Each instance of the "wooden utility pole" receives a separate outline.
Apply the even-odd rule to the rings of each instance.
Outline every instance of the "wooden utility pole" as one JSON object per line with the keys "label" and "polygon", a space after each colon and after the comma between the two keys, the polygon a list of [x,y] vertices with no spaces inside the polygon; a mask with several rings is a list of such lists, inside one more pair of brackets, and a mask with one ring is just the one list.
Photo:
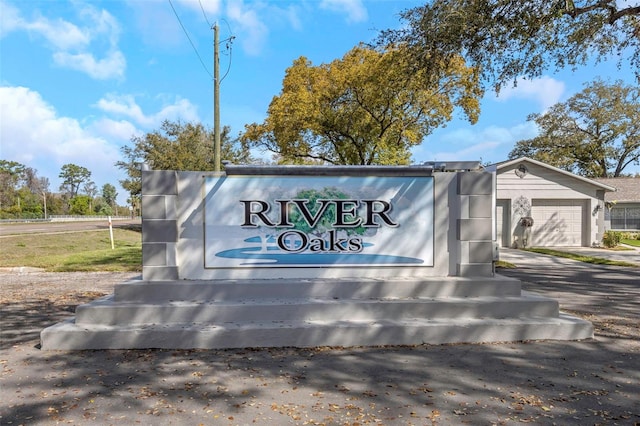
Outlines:
{"label": "wooden utility pole", "polygon": [[220,146],[220,118],[219,95],[220,82],[219,79],[219,28],[217,22],[213,25],[214,37],[214,158],[214,171],[221,171]]}

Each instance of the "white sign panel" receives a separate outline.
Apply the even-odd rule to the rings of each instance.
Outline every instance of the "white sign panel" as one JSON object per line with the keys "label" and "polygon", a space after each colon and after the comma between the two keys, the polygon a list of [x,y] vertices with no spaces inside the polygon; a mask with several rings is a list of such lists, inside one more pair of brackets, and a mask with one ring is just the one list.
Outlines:
{"label": "white sign panel", "polygon": [[433,223],[434,217],[433,178],[426,176],[411,177],[267,176],[232,176],[205,177],[205,268],[323,267],[374,266],[433,266]]}

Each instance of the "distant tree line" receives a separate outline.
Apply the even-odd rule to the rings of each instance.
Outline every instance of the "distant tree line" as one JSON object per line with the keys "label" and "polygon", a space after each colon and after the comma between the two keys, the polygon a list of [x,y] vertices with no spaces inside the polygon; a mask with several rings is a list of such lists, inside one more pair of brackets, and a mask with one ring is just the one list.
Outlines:
{"label": "distant tree line", "polygon": [[59,176],[62,180],[60,188],[55,192],[50,189],[50,180],[46,177],[39,177],[36,169],[27,166],[18,162],[0,159],[0,219],[27,219],[46,218],[52,215],[116,215],[119,208],[121,213],[128,213],[128,208],[118,206],[116,201],[118,193],[114,185],[106,183],[99,190],[91,179],[91,173],[87,168],[74,164],[66,164],[62,166]]}

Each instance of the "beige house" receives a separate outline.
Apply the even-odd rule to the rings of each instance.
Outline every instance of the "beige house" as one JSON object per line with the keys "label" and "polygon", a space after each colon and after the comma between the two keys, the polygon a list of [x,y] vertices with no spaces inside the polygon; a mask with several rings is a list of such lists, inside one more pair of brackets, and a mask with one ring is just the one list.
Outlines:
{"label": "beige house", "polygon": [[640,231],[640,177],[619,177],[617,178],[595,179],[597,182],[611,186],[615,188],[616,192],[607,192],[605,195],[605,230],[628,231]]}
{"label": "beige house", "polygon": [[605,228],[605,193],[616,190],[612,186],[576,175],[530,158],[523,157],[489,166],[487,170],[496,172],[497,185],[496,206],[496,242],[502,247],[570,247],[600,245]]}

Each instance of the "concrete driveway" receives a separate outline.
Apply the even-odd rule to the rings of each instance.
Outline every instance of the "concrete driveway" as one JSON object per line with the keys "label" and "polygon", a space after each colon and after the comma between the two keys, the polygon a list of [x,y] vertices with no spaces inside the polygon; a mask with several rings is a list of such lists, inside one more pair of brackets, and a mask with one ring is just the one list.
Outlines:
{"label": "concrete driveway", "polygon": [[[610,250],[602,248],[586,247],[553,247],[554,250],[607,259],[609,260],[622,261],[634,263],[640,267],[640,249],[629,246],[623,246],[629,250]],[[511,263],[524,265],[533,264],[554,264],[563,263],[561,258],[543,255],[516,249],[500,248],[500,259]]]}
{"label": "concrete driveway", "polygon": [[[628,327],[636,327],[640,320],[640,267],[626,267],[606,265],[596,265],[564,258],[540,254],[514,249],[500,250],[500,259],[513,264],[516,268],[498,268],[497,273],[521,280],[523,290],[541,294],[559,300],[561,310],[572,313],[581,313],[581,317],[594,322],[590,315],[598,315],[604,318],[611,318],[614,314],[624,317]],[[615,252],[601,249],[579,249],[571,248],[571,252],[582,252],[593,256],[621,260],[621,256],[625,256],[622,260],[640,265],[640,251]],[[602,329],[606,328],[606,321],[601,324],[594,324]]]}

